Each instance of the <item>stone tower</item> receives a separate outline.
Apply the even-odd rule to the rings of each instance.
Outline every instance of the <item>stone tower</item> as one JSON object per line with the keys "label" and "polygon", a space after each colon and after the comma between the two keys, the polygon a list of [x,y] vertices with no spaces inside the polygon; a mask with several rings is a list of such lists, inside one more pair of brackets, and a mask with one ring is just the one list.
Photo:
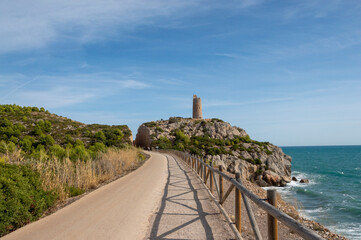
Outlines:
{"label": "stone tower", "polygon": [[201,99],[199,98],[195,95],[193,95],[193,119],[202,119],[202,108]]}

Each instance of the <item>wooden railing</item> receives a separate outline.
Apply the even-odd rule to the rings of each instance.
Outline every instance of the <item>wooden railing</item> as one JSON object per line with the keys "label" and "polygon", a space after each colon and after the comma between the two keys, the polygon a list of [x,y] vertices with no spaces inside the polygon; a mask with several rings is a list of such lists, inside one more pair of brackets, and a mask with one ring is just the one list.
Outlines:
{"label": "wooden railing", "polygon": [[[218,205],[228,221],[231,221],[228,215],[222,206],[229,195],[235,188],[235,224],[231,224],[231,227],[237,238],[242,239],[241,234],[241,205],[242,199],[256,239],[261,240],[262,236],[259,229],[251,207],[249,203],[248,198],[267,213],[268,217],[268,239],[273,240],[278,240],[278,226],[277,222],[280,221],[295,233],[304,238],[305,239],[320,240],[324,239],[311,230],[307,228],[288,215],[276,208],[277,205],[276,190],[267,190],[267,199],[261,199],[242,185],[239,174],[235,174],[233,178],[224,173],[220,165],[217,170],[212,165],[205,162],[202,158],[182,152],[176,151],[170,151],[174,154],[182,159],[189,167],[195,171],[199,178],[203,181],[213,199]],[[224,179],[232,184],[224,194]],[[213,195],[213,186],[216,190],[218,198]],[[217,180],[216,174],[218,174],[218,178]]]}

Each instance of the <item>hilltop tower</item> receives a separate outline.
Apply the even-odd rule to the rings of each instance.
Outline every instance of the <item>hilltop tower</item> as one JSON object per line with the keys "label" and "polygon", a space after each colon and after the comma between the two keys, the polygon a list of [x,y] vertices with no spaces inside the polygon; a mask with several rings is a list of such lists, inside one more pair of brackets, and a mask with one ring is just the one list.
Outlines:
{"label": "hilltop tower", "polygon": [[193,95],[193,119],[202,119],[202,108],[201,99],[199,98],[195,95]]}

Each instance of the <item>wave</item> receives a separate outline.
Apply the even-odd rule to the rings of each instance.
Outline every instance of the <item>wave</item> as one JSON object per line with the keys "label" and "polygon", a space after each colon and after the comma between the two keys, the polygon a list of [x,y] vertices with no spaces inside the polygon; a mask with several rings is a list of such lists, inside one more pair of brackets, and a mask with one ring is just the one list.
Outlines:
{"label": "wave", "polygon": [[345,224],[331,225],[329,227],[330,229],[335,232],[341,235],[346,236],[350,239],[355,240],[361,240],[361,230],[360,232],[361,227],[361,223],[343,223]]}
{"label": "wave", "polygon": [[[321,175],[317,174],[311,174],[297,171],[293,171],[291,176],[294,177],[296,177],[298,181],[292,181],[286,185],[294,186],[298,186],[303,187],[315,184],[319,183],[318,182],[322,177]],[[302,179],[308,179],[309,181],[309,183],[302,183],[298,182]]]}

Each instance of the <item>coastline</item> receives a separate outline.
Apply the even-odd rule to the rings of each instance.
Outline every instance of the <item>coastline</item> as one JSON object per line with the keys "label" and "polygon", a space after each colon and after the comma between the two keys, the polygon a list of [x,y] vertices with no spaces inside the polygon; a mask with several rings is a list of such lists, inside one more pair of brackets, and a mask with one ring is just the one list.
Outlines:
{"label": "coastline", "polygon": [[291,181],[283,188],[277,188],[285,201],[290,203],[296,206],[301,216],[307,219],[318,222],[325,226],[332,231],[351,239],[361,239],[361,224],[360,219],[361,209],[360,194],[359,189],[361,181],[361,146],[358,145],[354,146],[313,146],[291,147],[282,147],[283,151],[292,157],[292,177],[299,179],[308,179],[310,183],[306,184]]}
{"label": "coastline", "polygon": [[[316,221],[311,220],[301,214],[298,207],[286,201],[278,191],[277,196],[277,208],[296,220],[308,228],[312,230],[325,239],[330,240],[348,240],[347,237],[335,233],[328,228]],[[253,201],[249,201],[253,211],[257,224],[264,239],[267,239],[268,232],[267,213],[256,205]],[[244,206],[241,207],[242,212],[241,227],[241,235],[244,240],[254,240],[254,234]],[[279,239],[299,240],[303,240],[303,238],[295,233],[281,222],[279,220],[278,225],[278,231]],[[267,199],[267,191],[258,185],[242,177],[242,184],[261,199]],[[235,221],[235,195],[233,190],[223,205],[224,208],[230,217],[232,221]],[[226,180],[224,183],[224,188],[227,189],[230,187],[230,183]],[[281,189],[284,187],[277,187],[277,189]],[[213,189],[213,194],[215,194],[215,189]]]}
{"label": "coastline", "polygon": [[[289,201],[289,199],[286,200],[280,191],[277,191],[277,208],[284,212],[307,227],[313,230],[318,234],[324,238],[330,240],[347,240],[348,238],[339,234],[335,233],[328,228],[316,221],[312,220],[307,216],[300,211],[300,203],[295,199],[291,199],[295,201],[293,202]],[[284,187],[260,187],[253,183],[243,180],[246,187],[261,198],[265,199],[267,195],[266,193],[266,189],[278,189],[276,190],[284,189]],[[286,239],[304,239],[298,236],[294,236]],[[282,224],[279,225],[282,227]]]}

